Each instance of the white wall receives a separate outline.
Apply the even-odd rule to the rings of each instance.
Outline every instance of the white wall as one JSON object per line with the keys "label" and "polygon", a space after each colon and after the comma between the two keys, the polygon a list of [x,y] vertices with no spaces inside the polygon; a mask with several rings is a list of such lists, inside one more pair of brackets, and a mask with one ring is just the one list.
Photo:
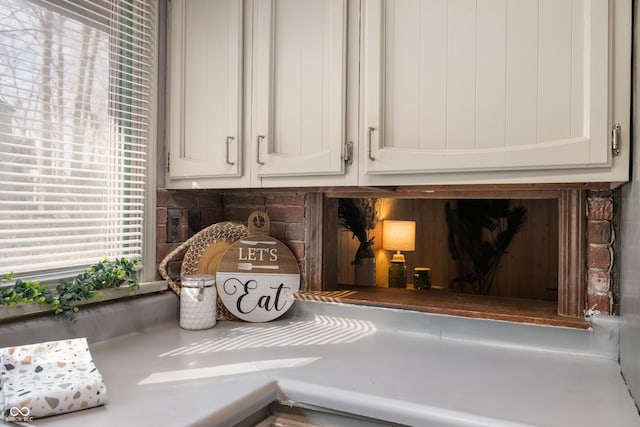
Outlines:
{"label": "white wall", "polygon": [[[624,186],[622,190],[621,212],[620,247],[621,317],[620,357],[622,370],[636,403],[640,408],[640,262],[640,201],[640,138],[640,121],[638,117],[639,104],[638,85],[640,78],[640,65],[637,55],[640,39],[636,25],[634,32],[634,47],[635,55],[633,75],[635,79],[633,93],[633,130],[632,140],[634,152],[632,156],[632,181]],[[638,1],[634,1],[634,14],[636,24],[640,16]]]}

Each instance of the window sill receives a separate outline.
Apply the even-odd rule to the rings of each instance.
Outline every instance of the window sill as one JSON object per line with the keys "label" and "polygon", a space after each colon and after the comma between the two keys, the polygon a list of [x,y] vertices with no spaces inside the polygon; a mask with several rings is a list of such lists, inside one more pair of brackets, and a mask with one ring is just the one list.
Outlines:
{"label": "window sill", "polygon": [[[42,306],[36,303],[31,303],[27,304],[20,304],[12,306],[0,306],[0,322],[8,321],[35,315],[50,313],[53,311],[46,306]],[[94,299],[85,301],[79,304],[79,307],[96,304],[103,302],[129,297],[129,286],[125,285],[118,288],[110,288],[101,290],[103,297],[102,299]],[[166,290],[168,284],[164,281],[154,281],[140,284],[135,296],[143,295]]]}
{"label": "window sill", "polygon": [[378,287],[348,286],[340,285],[336,291],[309,292],[301,292],[296,295],[296,299],[305,300],[314,300],[376,307],[397,308],[428,313],[458,316],[462,317],[504,321],[540,325],[581,329],[587,329],[591,328],[591,322],[583,318],[564,317],[557,314],[557,301],[549,301],[483,296],[450,292],[437,289],[421,290]]}

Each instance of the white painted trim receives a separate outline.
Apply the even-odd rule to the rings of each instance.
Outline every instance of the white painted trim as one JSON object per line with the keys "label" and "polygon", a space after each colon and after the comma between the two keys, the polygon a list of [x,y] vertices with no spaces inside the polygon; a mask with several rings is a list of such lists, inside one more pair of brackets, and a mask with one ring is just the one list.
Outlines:
{"label": "white painted trim", "polygon": [[[156,259],[156,236],[157,176],[157,155],[160,144],[157,126],[159,118],[158,92],[159,54],[159,34],[155,34],[153,46],[155,53],[153,67],[156,72],[152,73],[150,108],[151,112],[148,125],[147,163],[145,189],[143,223],[143,232],[141,270],[139,274],[140,282],[145,283],[155,280],[157,268]],[[159,8],[156,8],[155,22],[159,23]],[[144,288],[141,284],[140,289]],[[160,24],[155,26],[159,28]]]}

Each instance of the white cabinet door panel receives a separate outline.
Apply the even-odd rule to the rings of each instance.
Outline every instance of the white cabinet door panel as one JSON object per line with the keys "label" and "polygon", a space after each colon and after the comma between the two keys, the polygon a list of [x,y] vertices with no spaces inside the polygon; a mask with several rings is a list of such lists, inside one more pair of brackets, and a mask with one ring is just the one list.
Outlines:
{"label": "white cabinet door panel", "polygon": [[363,47],[362,82],[364,150],[362,156],[364,174],[398,174],[459,171],[564,169],[608,166],[610,162],[609,130],[612,122],[608,93],[609,81],[609,6],[606,0],[369,0],[363,3]]}
{"label": "white cabinet door panel", "polygon": [[242,167],[241,101],[242,91],[242,0],[171,0],[169,40],[170,52],[168,87],[169,151],[169,177],[176,179],[204,177],[232,177],[241,175]]}
{"label": "white cabinet door panel", "polygon": [[572,60],[572,52],[571,1],[565,0],[538,0],[538,49],[536,50],[538,58],[538,116],[537,137],[535,141],[549,141],[567,138],[571,136],[571,126]]}
{"label": "white cabinet door panel", "polygon": [[507,0],[487,0],[485,7],[478,8],[476,25],[478,34],[476,48],[476,69],[477,81],[483,83],[477,85],[475,110],[477,115],[475,121],[475,147],[481,149],[499,147],[503,146],[506,139],[505,133],[506,123],[506,56],[505,52],[507,27],[506,8]]}
{"label": "white cabinet door panel", "polygon": [[253,174],[259,178],[298,175],[344,174],[342,147],[345,140],[346,90],[346,31],[347,5],[345,0],[257,0],[254,4],[254,45],[252,135],[255,161],[252,165]]}
{"label": "white cabinet door panel", "polygon": [[537,51],[538,35],[538,20],[531,18],[538,15],[538,2],[529,0],[509,0],[509,7],[506,13],[507,24],[506,29],[508,36],[505,43],[506,56],[505,67],[510,71],[505,74],[505,141],[510,141],[510,146],[529,145],[537,133],[538,121],[537,101],[538,95],[537,75],[538,65],[538,56],[530,53]]}
{"label": "white cabinet door panel", "polygon": [[[446,107],[446,113],[447,133],[445,143],[446,149],[469,149],[474,147],[475,122],[476,82],[476,16],[478,6],[476,0],[457,0],[448,2],[447,15],[443,18],[447,24],[447,55],[445,59],[447,70],[445,85],[447,90]],[[393,2],[399,5],[403,2]],[[407,51],[403,54],[412,54]],[[385,108],[392,107],[386,104]],[[402,104],[396,104],[393,108]]]}

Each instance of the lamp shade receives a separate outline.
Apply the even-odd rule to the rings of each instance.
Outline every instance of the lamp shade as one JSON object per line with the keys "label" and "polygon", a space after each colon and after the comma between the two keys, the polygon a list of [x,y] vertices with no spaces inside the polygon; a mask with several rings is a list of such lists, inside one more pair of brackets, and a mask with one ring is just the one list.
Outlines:
{"label": "lamp shade", "polygon": [[415,221],[383,220],[383,249],[387,250],[404,251],[415,251]]}

